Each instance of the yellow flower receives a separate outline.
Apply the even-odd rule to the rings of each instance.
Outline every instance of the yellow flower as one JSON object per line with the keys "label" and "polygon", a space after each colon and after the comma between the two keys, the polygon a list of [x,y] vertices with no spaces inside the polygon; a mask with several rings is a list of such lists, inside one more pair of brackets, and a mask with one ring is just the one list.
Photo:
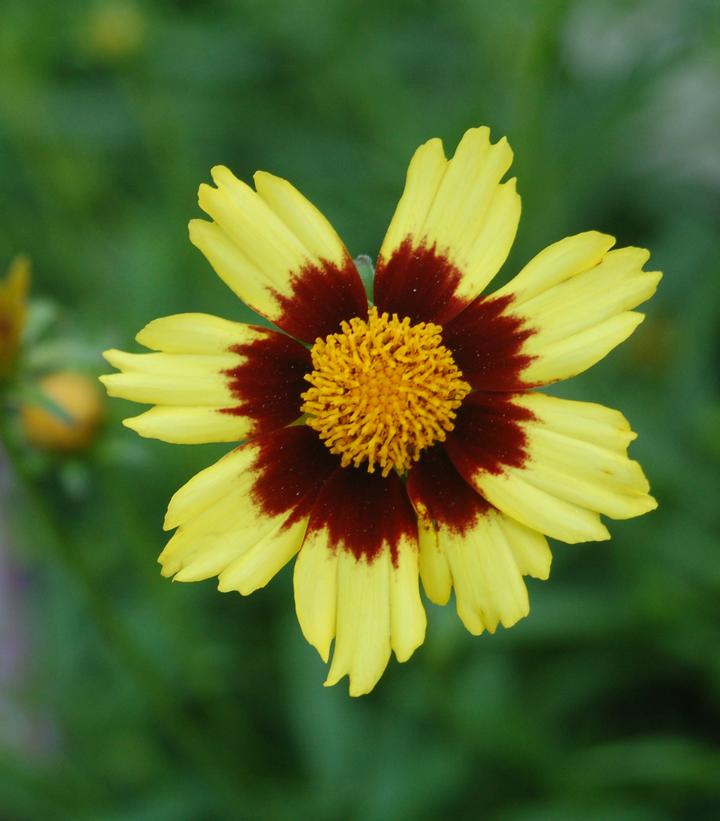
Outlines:
{"label": "yellow flower", "polygon": [[104,407],[95,382],[83,374],[72,372],[57,372],[43,377],[38,384],[39,390],[58,407],[64,416],[38,404],[25,403],[21,407],[21,422],[24,435],[28,442],[44,450],[70,452],[84,449],[92,443],[104,414]]}
{"label": "yellow flower", "polygon": [[27,296],[30,280],[30,262],[25,256],[17,256],[11,263],[5,280],[0,282],[0,379],[8,375],[15,363],[22,333],[25,326],[27,314]]}
{"label": "yellow flower", "polygon": [[184,582],[219,577],[219,590],[248,594],[265,585],[295,555],[294,587],[297,616],[305,636],[326,662],[335,641],[327,685],[349,675],[351,696],[371,691],[393,653],[404,662],[424,640],[426,621],[418,580],[431,601],[445,605],[454,589],[459,618],[474,635],[513,625],[530,611],[523,575],[547,579],[551,561],[546,535],[570,543],[610,538],[600,515],[625,520],[656,507],[640,466],[625,453],[634,435],[621,413],[595,404],[560,399],[532,390],[587,370],[632,333],[643,317],[630,309],[652,296],[661,274],[642,271],[649,252],[636,248],[612,249],[614,238],[592,231],[565,238],[540,252],[507,285],[488,295],[481,294],[505,261],[516,233],[521,207],[514,180],[502,182],[513,156],[505,138],[492,145],[487,127],[468,130],[449,161],[438,138],[421,145],[410,162],[405,188],[379,253],[371,308],[349,253],[327,220],[289,182],[261,171],[255,175],[255,191],[221,166],[211,171],[216,187],[201,185],[198,202],[213,221],[192,220],[189,235],[233,292],[281,330],[244,325],[202,314],[182,314],[152,321],[136,338],[154,354],[105,353],[107,360],[122,372],[102,378],[110,394],[156,406],[124,423],[141,435],[175,443],[245,441],[239,447],[189,481],[171,500],[164,526],[177,530],[159,557],[163,574]]}

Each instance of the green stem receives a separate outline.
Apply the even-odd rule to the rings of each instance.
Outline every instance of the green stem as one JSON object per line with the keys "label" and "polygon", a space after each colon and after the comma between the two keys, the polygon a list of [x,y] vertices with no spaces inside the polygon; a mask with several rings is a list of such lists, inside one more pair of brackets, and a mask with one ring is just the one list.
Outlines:
{"label": "green stem", "polygon": [[0,441],[35,520],[45,532],[47,546],[76,582],[83,594],[98,630],[103,634],[123,666],[149,696],[154,711],[163,725],[164,730],[191,763],[204,772],[216,791],[216,795],[233,813],[239,805],[249,806],[249,795],[242,787],[242,774],[231,770],[220,752],[206,745],[207,733],[192,724],[172,696],[173,684],[148,661],[145,653],[135,640],[131,632],[108,604],[88,566],[68,542],[52,508],[23,467],[22,456],[3,424],[0,424]]}

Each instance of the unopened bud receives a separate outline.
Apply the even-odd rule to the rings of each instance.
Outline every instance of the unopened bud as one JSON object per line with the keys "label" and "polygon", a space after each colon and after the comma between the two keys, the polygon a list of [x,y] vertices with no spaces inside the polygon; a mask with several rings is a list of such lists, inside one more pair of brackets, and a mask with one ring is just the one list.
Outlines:
{"label": "unopened bud", "polygon": [[25,325],[27,314],[27,296],[30,279],[30,262],[25,256],[18,256],[12,261],[5,279],[0,281],[0,380],[9,374],[15,363],[20,343],[21,334]]}
{"label": "unopened bud", "polygon": [[57,372],[44,377],[38,384],[39,391],[50,401],[44,407],[39,403],[28,403],[21,407],[22,427],[27,441],[41,449],[66,452],[84,449],[92,443],[104,414],[103,400],[93,380],[83,374],[72,372]]}

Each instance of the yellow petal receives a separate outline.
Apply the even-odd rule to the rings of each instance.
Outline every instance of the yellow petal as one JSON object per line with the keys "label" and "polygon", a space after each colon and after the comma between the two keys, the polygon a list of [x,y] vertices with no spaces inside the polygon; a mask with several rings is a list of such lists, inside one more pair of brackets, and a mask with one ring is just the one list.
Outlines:
{"label": "yellow petal", "polygon": [[554,429],[542,416],[549,405],[566,403],[568,413],[572,412],[573,401],[554,398],[549,402],[544,397],[537,401],[534,392],[520,398],[518,402],[533,411],[535,418],[525,424],[530,458],[523,468],[523,478],[534,486],[562,500],[600,513],[615,519],[623,519],[635,517],[654,509],[657,505],[654,499],[648,495],[649,485],[639,464],[627,457],[626,453],[604,446],[602,437],[597,441],[593,440],[591,432],[583,438],[563,430],[551,413]]}
{"label": "yellow petal", "polygon": [[174,406],[186,406],[227,407],[233,404],[233,396],[229,389],[227,377],[219,371],[203,370],[198,369],[187,374],[181,372],[153,373],[145,373],[137,371],[120,373],[101,376],[100,380],[105,386],[109,395],[144,404],[154,404]]}
{"label": "yellow petal", "polygon": [[493,296],[513,295],[518,306],[528,300],[573,277],[579,272],[590,270],[600,262],[606,253],[615,243],[614,237],[595,231],[588,231],[563,239],[548,246],[533,258],[507,285],[495,292]]}
{"label": "yellow petal", "polygon": [[493,506],[530,528],[570,544],[588,541],[599,541],[609,539],[610,535],[601,521],[598,512],[588,510],[558,498],[553,494],[536,487],[527,480],[521,469],[510,469],[504,475],[480,474],[473,479],[476,486]]}
{"label": "yellow petal", "polygon": [[409,164],[404,190],[388,229],[380,251],[380,257],[388,259],[408,236],[423,238],[426,219],[446,170],[448,162],[445,156],[442,141],[438,138],[432,138],[417,149]]}
{"label": "yellow petal", "polygon": [[252,326],[223,319],[212,315],[197,313],[183,313],[155,319],[146,325],[136,336],[137,342],[150,349],[167,353],[186,354],[213,354],[227,351],[232,346],[247,345],[263,337],[263,330]]}
{"label": "yellow petal", "polygon": [[173,407],[157,406],[137,416],[124,419],[123,424],[145,438],[151,438],[174,444],[201,444],[211,442],[238,442],[249,436],[253,429],[252,421],[244,416],[224,412],[218,408],[196,407]]}
{"label": "yellow petal", "polygon": [[[387,278],[403,276],[392,263],[395,255],[404,252],[404,246],[409,242],[415,265],[423,264],[426,276],[438,280],[438,286],[447,291],[445,303],[456,303],[455,313],[479,294],[503,264],[514,240],[520,215],[520,199],[515,189],[515,181],[501,182],[512,161],[512,152],[504,138],[492,145],[488,128],[482,127],[468,130],[460,142],[452,159],[446,160],[440,140],[431,140],[418,149],[409,166],[405,188],[381,248],[376,279],[376,301],[381,310],[400,311],[402,299],[389,296]],[[417,321],[421,319],[439,321],[449,316],[437,316],[437,310],[419,304],[420,298],[408,279],[409,314]],[[423,249],[431,249],[435,257],[422,262],[416,261]],[[449,274],[438,262],[443,261],[450,265],[457,282],[445,281]]]}
{"label": "yellow petal", "polygon": [[258,454],[257,445],[250,443],[227,454],[212,465],[196,474],[174,494],[169,503],[163,527],[167,530],[173,529],[192,520],[205,510],[225,496],[233,489],[238,489],[242,493],[247,491],[254,478],[250,469]]}
{"label": "yellow petal", "polygon": [[220,591],[236,590],[245,596],[263,586],[295,555],[303,541],[312,502],[328,476],[336,467],[335,461],[326,456],[324,447],[308,427],[294,427],[259,436],[250,443],[237,449],[195,476],[174,495],[169,506],[165,523],[166,529],[178,527],[159,557],[163,575],[173,577],[179,581],[196,581],[218,575]]}
{"label": "yellow petal", "polygon": [[358,469],[337,467],[326,481],[314,502],[306,538],[296,563],[294,577],[296,610],[303,634],[326,661],[334,637],[335,644],[326,686],[332,685],[349,675],[351,695],[362,695],[372,689],[386,667],[392,649],[399,661],[406,661],[424,639],[426,620],[419,593],[416,521],[403,483],[396,472],[385,477]]}
{"label": "yellow petal", "polygon": [[227,168],[217,167],[211,170],[217,189],[205,184],[200,186],[198,197],[200,206],[241,250],[243,254],[260,272],[290,271],[303,266],[305,259],[304,249],[297,239],[259,196],[248,186],[233,176]]}
{"label": "yellow petal", "polygon": [[521,524],[510,517],[501,515],[497,517],[497,522],[503,531],[512,551],[516,563],[521,574],[544,580],[549,578],[552,556],[547,540],[542,534]]}
{"label": "yellow petal", "polygon": [[628,337],[642,321],[642,315],[630,310],[652,296],[662,276],[660,272],[645,272],[643,267],[649,256],[647,250],[629,247],[610,251],[614,238],[595,232],[586,232],[560,241],[542,251],[511,281],[491,297],[511,300],[504,313],[523,321],[517,331],[526,334],[517,355],[530,359],[521,374],[523,384],[534,385],[546,384],[573,376],[592,366]]}
{"label": "yellow petal", "polygon": [[418,551],[416,545],[403,540],[397,547],[397,555],[395,563],[391,566],[390,580],[391,645],[398,662],[405,662],[424,641],[426,628],[426,615],[420,598],[418,582]]}
{"label": "yellow petal", "polygon": [[590,442],[624,456],[629,445],[637,436],[631,429],[629,423],[620,411],[595,403],[574,400],[569,401],[537,392],[523,396],[514,396],[513,402],[529,408],[548,430],[559,432],[578,440]]}
{"label": "yellow petal", "polygon": [[266,172],[258,171],[254,176],[257,193],[302,245],[305,253],[309,258],[325,260],[333,265],[342,266],[346,256],[346,250],[340,238],[324,215],[292,185],[286,180]]}
{"label": "yellow petal", "polygon": [[523,379],[529,384],[537,385],[547,384],[569,378],[583,372],[602,359],[616,347],[629,337],[643,320],[645,316],[637,312],[624,312],[618,315],[605,320],[591,328],[562,340],[543,346],[541,338],[527,343],[524,349],[528,355],[535,358],[523,373]]}
{"label": "yellow petal", "polygon": [[182,581],[197,581],[218,574],[277,528],[280,523],[271,517],[264,516],[251,502],[247,495],[239,491],[231,491],[185,525],[181,526],[168,542],[159,557],[163,575]]}
{"label": "yellow petal", "polygon": [[283,522],[226,567],[219,575],[218,589],[222,592],[236,590],[243,595],[248,595],[267,584],[290,560],[299,550],[303,540],[307,526],[307,516],[299,521],[289,524]]}
{"label": "yellow petal", "polygon": [[337,594],[337,553],[327,548],[327,535],[320,531],[315,531],[307,536],[295,564],[294,571],[294,592],[297,617],[304,637],[317,650],[324,662],[328,660],[331,644],[336,632]]}
{"label": "yellow petal", "polygon": [[216,187],[203,184],[199,190],[199,205],[214,221],[192,220],[189,226],[191,242],[203,252],[224,282],[249,306],[294,336],[309,341],[336,331],[341,321],[366,314],[367,302],[361,280],[344,245],[330,225],[314,206],[286,181],[263,173],[256,174],[257,192],[237,178],[225,167],[217,166],[211,170]]}
{"label": "yellow petal", "polygon": [[529,604],[527,592],[510,543],[504,530],[498,522],[502,515],[491,510],[478,519],[473,527],[461,535],[446,529],[441,531],[440,539],[451,569],[458,613],[466,628],[473,634],[481,634],[485,629],[493,633],[499,624],[509,628],[529,613]]}
{"label": "yellow petal", "polygon": [[311,366],[308,350],[286,335],[264,328],[249,326],[202,314],[180,314],[152,321],[137,335],[139,341],[159,352],[135,354],[112,349],[103,353],[106,360],[122,372],[100,377],[110,395],[156,406],[148,412],[125,420],[125,425],[143,436],[181,444],[236,441],[293,423],[300,415],[301,394],[305,387],[303,375]]}
{"label": "yellow petal", "polygon": [[419,571],[425,593],[432,602],[438,605],[444,605],[448,602],[452,589],[452,576],[445,552],[440,545],[437,531],[434,525],[421,519],[418,523],[419,527]]}
{"label": "yellow petal", "polygon": [[390,559],[388,551],[384,551],[370,562],[363,559],[359,561],[348,551],[340,551],[337,558],[337,614],[335,646],[331,666],[324,685],[332,686],[347,674],[350,680],[350,696],[358,696],[370,692],[382,675],[390,658],[391,646],[390,601]]}
{"label": "yellow petal", "polygon": [[[460,471],[491,504],[526,526],[569,543],[610,537],[599,518],[599,513],[618,520],[641,515],[655,508],[657,503],[648,493],[649,485],[638,463],[627,457],[627,445],[634,437],[626,420],[617,412],[590,403],[576,402],[529,392],[514,395],[508,408],[515,408],[517,432],[516,439],[522,443],[522,449],[504,462],[501,454],[498,462],[488,461],[482,464],[473,460],[493,452],[492,428],[488,427],[481,451],[472,441],[449,440],[449,453]],[[465,425],[459,428],[465,437],[471,436],[472,428]],[[501,417],[510,419],[509,409]]]}
{"label": "yellow petal", "polygon": [[218,275],[233,292],[256,312],[271,319],[278,313],[276,302],[272,295],[273,286],[268,283],[269,277],[259,270],[219,225],[200,219],[192,219],[188,225],[190,242],[202,252]]}
{"label": "yellow petal", "polygon": [[213,355],[154,353],[134,354],[112,349],[103,353],[104,358],[114,367],[128,374],[134,373],[151,375],[156,374],[192,378],[196,376],[205,376],[208,372],[221,373],[238,365],[240,360],[236,353],[221,353]]}
{"label": "yellow petal", "polygon": [[427,595],[435,602],[443,605],[454,587],[458,614],[469,631],[477,635],[487,630],[493,633],[499,623],[509,628],[529,612],[528,594],[522,577],[525,573],[547,579],[551,558],[549,548],[543,535],[527,528],[492,507],[461,477],[442,446],[427,451],[410,473],[407,482],[408,493],[417,512],[420,536],[420,560],[421,576]]}

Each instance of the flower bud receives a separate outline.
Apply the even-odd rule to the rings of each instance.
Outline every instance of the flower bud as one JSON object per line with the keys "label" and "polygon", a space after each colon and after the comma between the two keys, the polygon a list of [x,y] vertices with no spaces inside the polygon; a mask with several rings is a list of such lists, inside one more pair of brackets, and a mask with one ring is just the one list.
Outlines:
{"label": "flower bud", "polygon": [[87,18],[86,45],[94,55],[110,62],[124,59],[136,53],[141,46],[145,35],[145,19],[139,6],[131,0],[103,0],[92,8]]}
{"label": "flower bud", "polygon": [[0,380],[7,376],[14,366],[18,351],[22,332],[25,325],[27,313],[27,295],[30,279],[30,262],[25,256],[17,256],[10,265],[6,278],[0,282]]}
{"label": "flower bud", "polygon": [[46,450],[67,452],[85,449],[92,443],[104,414],[104,403],[93,379],[82,374],[73,372],[58,372],[46,376],[39,381],[38,388],[48,399],[48,406],[44,407],[39,404],[26,404],[21,407],[21,419],[23,431],[27,441],[39,448]]}

